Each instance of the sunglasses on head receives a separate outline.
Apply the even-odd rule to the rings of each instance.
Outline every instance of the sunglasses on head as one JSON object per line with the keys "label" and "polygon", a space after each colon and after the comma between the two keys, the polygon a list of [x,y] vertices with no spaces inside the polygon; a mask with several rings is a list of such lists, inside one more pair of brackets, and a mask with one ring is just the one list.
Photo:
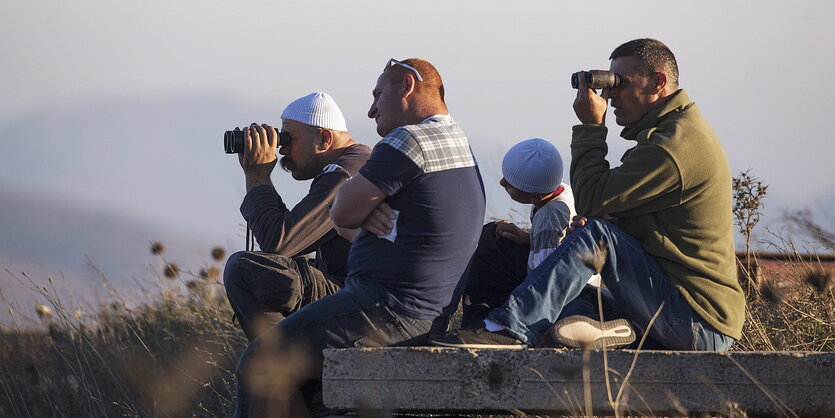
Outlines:
{"label": "sunglasses on head", "polygon": [[421,76],[417,69],[410,65],[400,61],[393,58],[391,58],[386,65],[386,69],[393,65],[398,65],[403,67],[413,72],[415,75],[418,81],[423,81]]}

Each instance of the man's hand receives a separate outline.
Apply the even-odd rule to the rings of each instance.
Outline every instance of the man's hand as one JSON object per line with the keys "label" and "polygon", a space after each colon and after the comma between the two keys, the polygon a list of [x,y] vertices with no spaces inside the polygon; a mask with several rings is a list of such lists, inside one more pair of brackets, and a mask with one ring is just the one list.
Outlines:
{"label": "man's hand", "polygon": [[497,221],[495,224],[495,233],[497,238],[504,238],[521,245],[531,245],[530,237],[530,233],[523,230],[514,224],[507,221]]}
{"label": "man's hand", "polygon": [[[569,225],[566,230],[566,235],[571,233],[578,228],[585,226],[588,221],[588,217],[578,215],[574,217]],[[611,215],[604,215],[599,219],[607,220],[611,220]]]}
{"label": "man's hand", "polygon": [[584,226],[587,222],[588,218],[584,216],[578,216],[573,217],[571,222],[566,230],[566,235],[571,233],[578,228]]}
{"label": "man's hand", "polygon": [[336,230],[337,234],[351,242],[353,242],[357,235],[359,234],[360,230],[359,228],[351,229],[334,226],[335,230]]}
{"label": "man's hand", "polygon": [[577,90],[577,96],[573,104],[574,110],[581,123],[585,124],[604,125],[607,107],[607,100],[605,88],[601,95],[597,95],[593,89],[589,88],[585,76],[585,72],[581,72],[578,76],[579,86]]}
{"label": "man's hand", "polygon": [[393,221],[395,217],[391,207],[385,202],[381,202],[377,207],[376,206],[363,222],[361,228],[370,232],[378,236],[388,235],[393,230]]}
{"label": "man's hand", "polygon": [[239,155],[239,161],[244,171],[246,178],[247,191],[258,186],[271,184],[270,176],[277,162],[276,150],[278,141],[278,136],[274,128],[267,124],[259,125],[254,123],[244,129],[244,152]]}

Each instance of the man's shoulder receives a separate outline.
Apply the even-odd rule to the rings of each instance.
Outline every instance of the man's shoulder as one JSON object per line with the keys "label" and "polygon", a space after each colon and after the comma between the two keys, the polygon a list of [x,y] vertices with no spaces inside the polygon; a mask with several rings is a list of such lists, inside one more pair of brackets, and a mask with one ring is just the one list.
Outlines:
{"label": "man's shoulder", "polygon": [[667,115],[663,118],[652,128],[646,131],[646,141],[651,144],[658,145],[668,150],[677,149],[683,146],[688,149],[706,141],[717,141],[718,137],[712,127],[703,116],[694,102]]}
{"label": "man's shoulder", "polygon": [[663,133],[675,133],[681,135],[686,135],[691,133],[696,134],[706,130],[712,132],[712,130],[709,124],[702,114],[698,106],[689,97],[682,88],[664,108],[659,115],[650,128],[650,131],[658,134]]}
{"label": "man's shoulder", "polygon": [[409,125],[407,126],[402,126],[395,129],[380,140],[379,144],[384,144],[393,148],[406,154],[414,148],[418,147],[417,139],[411,127],[416,125]]}
{"label": "man's shoulder", "polygon": [[371,154],[371,149],[366,145],[357,143],[348,147],[346,150],[334,163],[346,168],[352,175],[356,173],[363,164],[367,161]]}
{"label": "man's shoulder", "polygon": [[439,131],[443,131],[447,133],[461,133],[460,129],[454,119],[449,115],[433,115],[416,124],[402,126],[401,128],[408,131],[417,137],[418,136],[425,136],[428,134]]}
{"label": "man's shoulder", "polygon": [[354,176],[371,155],[371,149],[366,145],[357,143],[348,147],[342,155],[331,163],[326,165],[316,177],[335,172],[345,174],[349,177]]}
{"label": "man's shoulder", "polygon": [[393,143],[414,141],[420,144],[438,142],[442,143],[452,141],[467,141],[466,136],[451,116],[447,115],[435,115],[415,124],[401,126],[395,129],[382,140],[383,143]]}
{"label": "man's shoulder", "polygon": [[457,168],[471,167],[475,166],[475,160],[470,149],[467,137],[450,116],[446,115],[438,115],[426,119],[419,124],[400,126],[387,135],[381,142],[401,152],[412,161],[426,173]]}

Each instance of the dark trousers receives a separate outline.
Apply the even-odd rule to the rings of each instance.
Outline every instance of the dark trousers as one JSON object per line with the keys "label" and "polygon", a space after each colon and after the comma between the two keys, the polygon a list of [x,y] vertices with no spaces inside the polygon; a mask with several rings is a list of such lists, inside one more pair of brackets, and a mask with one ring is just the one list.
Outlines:
{"label": "dark trousers", "polygon": [[521,245],[509,240],[495,237],[495,221],[484,225],[478,244],[469,266],[463,275],[466,283],[462,297],[462,303],[463,315],[461,324],[462,328],[481,325],[481,321],[485,319],[490,310],[500,307],[507,300],[514,288],[523,282],[527,274],[527,261],[530,250],[529,246]]}
{"label": "dark trousers", "polygon": [[436,319],[416,319],[397,312],[386,306],[382,288],[372,283],[365,283],[360,279],[350,278],[343,289],[304,307],[252,341],[242,355],[237,367],[237,395],[235,417],[302,416],[304,411],[292,408],[293,399],[303,398],[305,407],[315,415],[326,411],[321,401],[321,387],[322,349],[336,348],[424,345],[429,334],[445,331],[446,321],[443,317]]}
{"label": "dark trousers", "polygon": [[304,257],[290,257],[274,254],[258,252],[238,252],[229,257],[224,273],[224,284],[228,299],[245,334],[250,341],[302,307],[325,296],[333,294],[345,285],[340,278],[328,278],[319,270],[309,265]]}

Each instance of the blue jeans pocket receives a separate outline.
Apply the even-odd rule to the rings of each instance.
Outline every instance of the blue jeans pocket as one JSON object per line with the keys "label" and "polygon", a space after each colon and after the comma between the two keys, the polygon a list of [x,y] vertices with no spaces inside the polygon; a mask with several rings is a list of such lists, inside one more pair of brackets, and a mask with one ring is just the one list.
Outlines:
{"label": "blue jeans pocket", "polygon": [[708,324],[701,321],[696,321],[693,325],[693,339],[692,350],[721,352],[726,351],[732,346],[735,341],[736,340],[716,330]]}
{"label": "blue jeans pocket", "polygon": [[664,349],[677,350],[693,350],[694,342],[694,331],[693,327],[695,322],[688,320],[673,317],[663,329],[661,337],[658,341]]}

